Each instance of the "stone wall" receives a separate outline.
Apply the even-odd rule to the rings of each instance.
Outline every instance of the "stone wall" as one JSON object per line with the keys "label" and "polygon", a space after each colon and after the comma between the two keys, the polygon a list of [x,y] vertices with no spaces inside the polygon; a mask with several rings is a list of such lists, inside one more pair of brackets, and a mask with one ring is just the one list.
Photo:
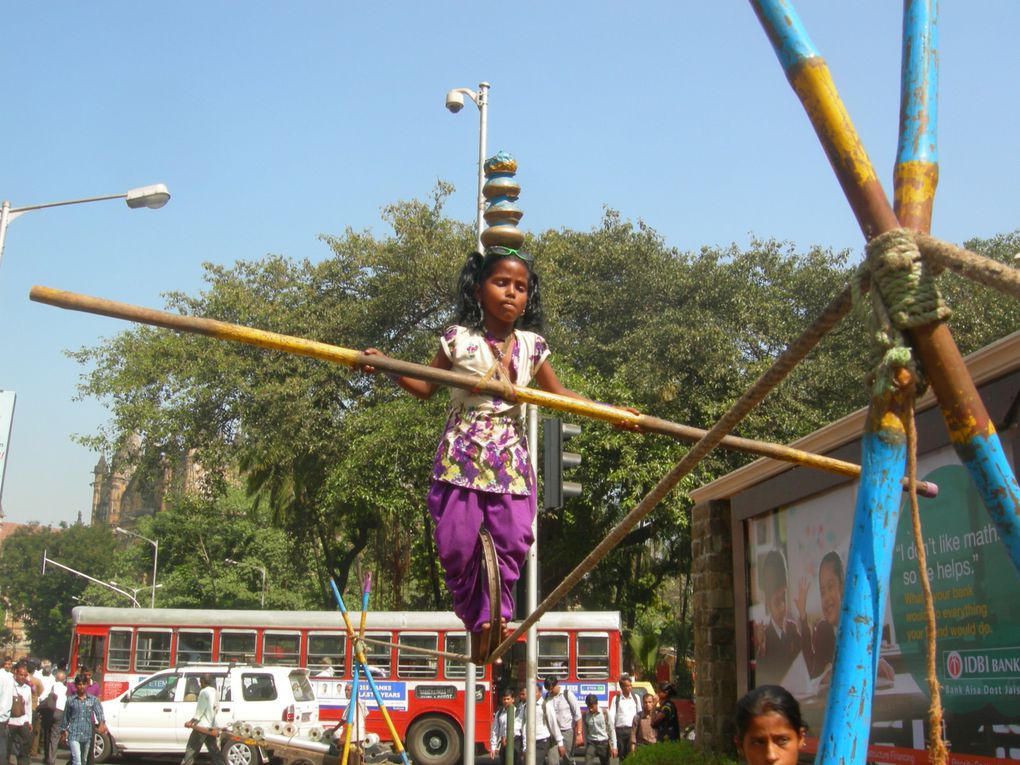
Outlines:
{"label": "stone wall", "polygon": [[693,612],[694,654],[696,662],[695,695],[697,710],[696,740],[700,749],[719,752],[732,752],[734,731],[733,721],[737,690],[734,593],[730,504],[728,500],[712,500],[696,505],[693,510],[692,540],[694,608]]}

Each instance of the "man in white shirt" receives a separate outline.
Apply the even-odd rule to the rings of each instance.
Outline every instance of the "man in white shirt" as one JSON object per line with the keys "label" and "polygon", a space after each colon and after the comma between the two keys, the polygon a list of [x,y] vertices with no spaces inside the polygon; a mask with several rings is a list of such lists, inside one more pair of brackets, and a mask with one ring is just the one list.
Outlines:
{"label": "man in white shirt", "polygon": [[501,695],[502,705],[493,718],[490,731],[489,752],[492,757],[505,761],[507,749],[513,750],[513,762],[518,765],[523,762],[522,754],[523,750],[521,735],[523,727],[523,717],[514,705],[514,690],[507,688]]}
{"label": "man in white shirt", "polygon": [[201,689],[199,693],[194,716],[184,726],[192,729],[186,746],[186,750],[181,765],[193,765],[196,757],[204,743],[208,750],[214,765],[227,765],[218,745],[215,718],[218,708],[218,696],[213,675],[203,673],[200,677]]}
{"label": "man in white shirt", "polygon": [[[66,674],[64,670],[58,669],[52,676],[53,680],[48,695],[42,702],[44,733],[44,765],[54,765],[58,748],[60,736],[60,724],[62,720],[67,699]],[[44,729],[49,719],[49,727],[48,732]]]}
{"label": "man in white shirt", "polygon": [[621,762],[630,752],[630,739],[633,720],[640,708],[637,696],[632,692],[632,680],[628,674],[622,674],[618,681],[619,693],[615,695],[610,704],[609,711],[611,721],[614,727],[619,749],[619,758]]}
{"label": "man in white shirt", "polygon": [[562,735],[566,753],[561,756],[561,761],[566,765],[571,765],[571,759],[574,747],[583,746],[582,723],[582,716],[580,706],[575,695],[568,688],[563,692],[557,677],[550,677],[545,679],[544,684],[547,692],[545,701],[553,709],[558,727]]}
{"label": "man in white shirt", "polygon": [[[562,734],[556,722],[555,714],[552,706],[544,701],[542,697],[542,684],[538,683],[536,687],[535,756],[535,765],[556,765],[566,754]],[[527,736],[526,727],[522,727],[522,753],[527,747]],[[527,726],[526,706],[525,704],[523,723]]]}
{"label": "man in white shirt", "polygon": [[8,721],[8,738],[9,756],[13,755],[18,765],[30,765],[30,751],[32,740],[32,685],[30,681],[27,663],[19,662],[14,671],[15,686],[14,690],[15,696],[20,697],[23,703],[21,715],[11,714]]}
{"label": "man in white shirt", "polygon": [[6,657],[0,660],[0,765],[8,765],[8,724],[15,691],[15,682],[12,674],[3,668]]}

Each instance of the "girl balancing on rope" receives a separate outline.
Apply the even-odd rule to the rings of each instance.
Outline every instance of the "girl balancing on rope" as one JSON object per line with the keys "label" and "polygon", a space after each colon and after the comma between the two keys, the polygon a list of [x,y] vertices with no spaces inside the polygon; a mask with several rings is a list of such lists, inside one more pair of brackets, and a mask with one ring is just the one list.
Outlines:
{"label": "girl balancing on rope", "polygon": [[[498,556],[501,581],[500,624],[495,626],[503,636],[513,612],[513,588],[528,550],[533,542],[532,523],[536,513],[536,486],[528,452],[522,406],[513,400],[509,384],[524,386],[533,378],[542,390],[577,399],[587,400],[562,385],[548,360],[550,352],[544,338],[535,332],[542,328],[542,310],[538,278],[531,255],[499,245],[469,255],[460,273],[456,309],[458,323],[445,331],[430,365],[439,368],[508,382],[505,398],[451,387],[449,415],[435,455],[427,506],[435,525],[435,540],[455,612],[472,634],[472,660],[483,664],[491,630],[489,597],[483,576],[480,528],[484,525],[491,535]],[[416,398],[427,399],[436,391],[437,384],[392,374],[394,382]],[[365,354],[382,355],[377,349],[368,348]]]}

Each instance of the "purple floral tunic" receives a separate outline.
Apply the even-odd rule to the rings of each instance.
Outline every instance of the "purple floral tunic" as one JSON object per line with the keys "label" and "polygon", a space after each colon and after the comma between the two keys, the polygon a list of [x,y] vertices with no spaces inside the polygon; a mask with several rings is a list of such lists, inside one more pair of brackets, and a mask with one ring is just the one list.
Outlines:
{"label": "purple floral tunic", "polygon": [[[452,388],[450,412],[434,459],[433,480],[481,491],[505,494],[530,495],[534,484],[527,447],[521,405],[485,394],[477,394],[467,390]],[[491,344],[496,338],[486,338],[484,331],[452,326],[442,336],[441,345],[456,372],[483,375],[497,362]],[[516,339],[510,365],[510,376],[515,385],[527,385],[536,370],[550,354],[545,339],[534,332],[515,330]]]}

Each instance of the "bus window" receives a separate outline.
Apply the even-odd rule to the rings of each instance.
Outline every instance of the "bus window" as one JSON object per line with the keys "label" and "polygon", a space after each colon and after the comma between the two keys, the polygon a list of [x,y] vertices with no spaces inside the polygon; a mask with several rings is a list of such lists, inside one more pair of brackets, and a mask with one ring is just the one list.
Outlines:
{"label": "bus window", "polygon": [[538,635],[538,676],[543,678],[552,676],[561,677],[567,677],[569,669],[569,657],[568,653],[569,637],[567,633],[545,633]]}
{"label": "bus window", "polygon": [[[438,657],[407,650],[402,648],[397,650],[397,677],[402,678],[433,678],[437,676],[438,666]],[[399,644],[419,648],[424,648],[434,651],[438,649],[438,634],[418,635],[405,633],[400,636]]]}
{"label": "bus window", "polygon": [[126,671],[130,670],[132,630],[128,629],[111,629],[109,635],[109,650],[106,667],[108,671]]}
{"label": "bus window", "polygon": [[[467,642],[467,637],[465,633],[447,633],[445,636],[445,651],[462,655],[468,655]],[[466,675],[466,663],[446,658],[444,661],[444,676],[448,679],[463,679]]]}
{"label": "bus window", "polygon": [[338,634],[332,634],[310,633],[308,637],[306,665],[312,675],[339,676],[344,674],[346,640],[345,636]]}
{"label": "bus window", "polygon": [[212,648],[213,634],[211,630],[182,630],[178,632],[176,665],[187,663],[207,663],[212,661]]}
{"label": "bus window", "polygon": [[221,631],[218,660],[219,662],[249,663],[254,662],[256,649],[256,632],[235,632]]}
{"label": "bus window", "polygon": [[603,634],[579,633],[577,637],[577,676],[579,680],[592,679],[603,679],[609,677],[609,635]]}
{"label": "bus window", "polygon": [[300,662],[300,633],[277,633],[265,632],[263,638],[262,660],[264,664],[269,665],[298,666]]}
{"label": "bus window", "polygon": [[137,672],[153,672],[170,667],[170,654],[171,632],[139,629],[137,635],[135,666]]}
{"label": "bus window", "polygon": [[[392,651],[390,647],[366,643],[366,658],[370,667],[378,671],[381,677],[385,677],[390,676],[392,672]],[[393,635],[387,631],[382,633],[367,633],[366,637],[372,639],[393,642]]]}
{"label": "bus window", "polygon": [[75,654],[77,664],[75,670],[81,667],[85,667],[93,669],[101,664],[105,649],[105,635],[89,634],[79,634],[77,640],[77,650]]}

